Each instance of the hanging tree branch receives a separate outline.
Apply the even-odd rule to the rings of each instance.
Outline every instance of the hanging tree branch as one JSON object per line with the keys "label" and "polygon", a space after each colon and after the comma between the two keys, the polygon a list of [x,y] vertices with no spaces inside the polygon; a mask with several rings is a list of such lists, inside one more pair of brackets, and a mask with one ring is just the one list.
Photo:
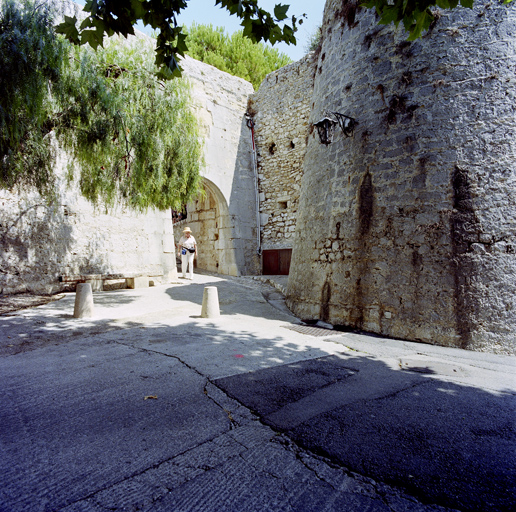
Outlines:
{"label": "hanging tree branch", "polygon": [[[183,57],[187,51],[186,35],[178,24],[177,17],[187,6],[188,0],[172,0],[164,1],[142,0],[135,1],[119,0],[87,0],[83,11],[90,14],[78,25],[77,16],[71,17],[65,16],[65,21],[56,27],[57,32],[63,34],[68,40],[77,45],[89,44],[94,49],[103,45],[104,37],[118,34],[123,36],[134,35],[134,26],[138,21],[158,32],[155,53],[155,64],[159,70],[158,75],[162,78],[170,78],[182,74],[178,61],[179,57]],[[233,15],[240,18],[244,34],[254,42],[267,41],[273,44],[280,41],[290,44],[296,44],[295,33],[306,15],[287,17],[289,6],[277,4],[272,14],[259,7],[258,0],[215,0],[215,5],[219,5]]]}

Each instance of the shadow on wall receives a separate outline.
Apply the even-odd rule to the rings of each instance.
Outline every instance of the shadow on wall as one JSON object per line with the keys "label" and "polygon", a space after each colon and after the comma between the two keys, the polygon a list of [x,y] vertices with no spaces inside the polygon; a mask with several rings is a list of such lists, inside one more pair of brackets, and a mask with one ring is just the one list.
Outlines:
{"label": "shadow on wall", "polygon": [[7,294],[26,292],[45,294],[52,294],[66,289],[66,285],[58,282],[58,276],[64,273],[101,273],[108,266],[89,241],[82,255],[72,251],[77,250],[77,241],[73,236],[76,214],[72,213],[66,205],[48,205],[41,203],[25,205],[16,212],[17,204],[10,205],[6,199],[0,212],[0,293]]}
{"label": "shadow on wall", "polygon": [[208,165],[204,179],[205,196],[189,204],[187,221],[173,232],[176,243],[182,234],[182,229],[187,225],[191,228],[198,244],[199,249],[198,266],[202,269],[226,275],[261,275],[261,262],[258,253],[256,191],[254,172],[252,160],[251,135],[243,116],[234,168],[226,173],[232,177],[230,198],[226,198],[223,193],[225,176],[216,174],[216,170],[211,174]]}
{"label": "shadow on wall", "polygon": [[242,116],[240,135],[238,146],[236,164],[229,201],[229,214],[232,221],[232,234],[235,251],[235,262],[240,275],[262,275],[261,257],[258,252],[259,248],[259,217],[257,197],[258,192],[253,161],[253,155],[251,131],[247,125],[246,118]]}

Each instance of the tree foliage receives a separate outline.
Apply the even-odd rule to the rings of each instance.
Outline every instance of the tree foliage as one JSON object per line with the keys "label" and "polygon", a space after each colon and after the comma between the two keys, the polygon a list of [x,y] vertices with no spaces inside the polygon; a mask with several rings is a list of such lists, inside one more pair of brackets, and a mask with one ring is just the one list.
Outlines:
{"label": "tree foliage", "polygon": [[54,179],[52,169],[48,162],[52,159],[51,146],[45,136],[51,131],[47,128],[48,114],[53,108],[52,101],[48,91],[48,82],[58,82],[62,75],[62,64],[67,52],[66,46],[51,30],[51,13],[48,6],[42,5],[38,8],[28,5],[22,10],[12,1],[6,1],[1,4],[0,21],[0,120],[0,187],[10,188],[19,183],[34,186],[46,197],[52,192]]}
{"label": "tree foliage", "polygon": [[[187,5],[187,0],[87,0],[84,9],[89,15],[77,28],[77,17],[65,17],[65,21],[57,27],[58,32],[63,34],[72,42],[79,45],[88,44],[94,49],[103,45],[104,35],[111,36],[117,34],[124,36],[134,34],[133,26],[139,21],[157,31],[156,59],[155,63],[162,78],[180,75],[181,71],[178,61],[178,56],[184,56],[187,51],[186,36],[176,18]],[[297,30],[297,25],[303,22],[295,16],[288,18],[287,13],[289,6],[280,4],[275,5],[273,14],[259,7],[258,0],[215,0],[215,4],[227,9],[230,14],[240,18],[244,36],[250,38],[253,42],[268,41],[272,43],[282,41],[288,44],[295,44],[296,40],[294,35]]]}
{"label": "tree foliage", "polygon": [[242,78],[252,83],[256,90],[267,74],[292,62],[288,56],[269,46],[262,43],[254,43],[244,36],[242,31],[238,31],[228,36],[222,27],[215,28],[211,25],[200,25],[194,24],[186,30],[188,41],[188,55],[195,59],[211,65],[221,70]]}
{"label": "tree foliage", "polygon": [[305,47],[306,52],[318,51],[320,49],[322,42],[322,27],[320,24],[310,35],[307,43]]}
{"label": "tree foliage", "polygon": [[[432,8],[452,9],[456,8],[459,4],[463,7],[469,8],[473,7],[474,0],[365,0],[361,5],[364,7],[375,9],[379,17],[379,24],[388,24],[393,23],[397,26],[402,22],[405,29],[408,33],[408,40],[414,40],[420,38],[423,32],[429,29],[435,18]],[[513,0],[502,0],[506,5]]]}
{"label": "tree foliage", "polygon": [[[187,5],[187,0],[87,0],[84,10],[90,15],[77,27],[77,19],[68,17],[57,29],[76,45],[88,43],[94,48],[102,46],[104,35],[120,34],[124,36],[134,34],[133,25],[140,21],[158,31],[156,54],[156,63],[163,77],[179,76],[181,72],[178,62],[178,56],[183,56],[187,51],[186,35],[177,21],[177,17]],[[287,13],[290,5],[277,4],[272,14],[259,7],[259,0],[215,0],[215,5],[219,5],[242,20],[243,34],[254,42],[267,41],[273,43],[281,41],[291,44],[296,44],[295,32],[305,16],[288,18]],[[472,7],[474,0],[343,0],[343,3],[352,2],[357,6],[375,9],[380,18],[379,24],[393,23],[397,26],[402,22],[410,40],[418,39],[424,31],[428,30],[435,17],[431,8],[453,9],[460,5],[464,7]],[[506,4],[514,0],[499,0]]]}
{"label": "tree foliage", "polygon": [[[101,51],[71,46],[55,36],[52,26],[52,13],[47,9],[37,10],[30,2],[18,7],[13,1],[6,1],[0,14],[0,67],[4,94],[0,98],[0,186],[6,188],[35,186],[42,196],[53,199],[54,181],[51,132],[77,165],[70,168],[70,179],[75,167],[81,192],[89,201],[111,205],[118,201],[135,209],[178,207],[186,202],[197,190],[202,153],[196,118],[189,107],[190,96],[186,83],[181,80],[159,82],[152,64],[153,48],[139,41],[137,46],[128,42],[120,44],[113,40]],[[23,67],[14,56],[22,59]]]}

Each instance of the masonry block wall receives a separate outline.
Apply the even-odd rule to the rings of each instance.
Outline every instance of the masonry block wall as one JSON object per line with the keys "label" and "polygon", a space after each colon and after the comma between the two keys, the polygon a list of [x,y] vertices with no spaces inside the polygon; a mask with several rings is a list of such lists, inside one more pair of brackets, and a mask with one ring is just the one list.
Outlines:
{"label": "masonry block wall", "polygon": [[288,304],[299,317],[324,320],[390,336],[448,346],[497,352],[516,353],[516,213],[515,194],[516,118],[514,114],[516,51],[516,8],[488,2],[477,2],[473,10],[459,9],[441,14],[428,35],[415,42],[407,42],[402,30],[397,31],[391,26],[378,26],[374,14],[358,10],[354,2],[327,0],[324,19],[322,48],[319,54],[310,123],[318,121],[326,110],[341,112],[358,120],[354,136],[347,138],[337,130],[332,144],[322,146],[315,132],[308,138],[293,256],[288,288]]}
{"label": "masonry block wall", "polygon": [[[69,189],[62,184],[58,203],[53,206],[46,205],[37,194],[0,192],[0,293],[7,294],[30,291],[36,293],[51,294],[63,289],[64,285],[57,280],[60,275],[128,273],[142,273],[151,277],[156,282],[167,282],[177,277],[174,250],[171,213],[153,210],[145,214],[137,214],[120,208],[107,212],[101,208],[97,209],[81,197],[77,189]],[[57,165],[62,169],[66,162],[62,157]]]}
{"label": "masonry block wall", "polygon": [[261,249],[275,249],[292,248],[299,202],[303,164],[309,133],[309,122],[313,89],[313,83],[316,66],[315,55],[311,53],[299,61],[267,75],[257,92],[250,98],[249,110],[254,116],[260,198],[261,226]]}
{"label": "masonry block wall", "polygon": [[[107,212],[101,207],[96,210],[73,188],[68,190],[62,183],[59,204],[54,208],[48,208],[37,194],[0,192],[0,293],[8,294],[29,291],[39,293],[55,293],[65,286],[57,280],[61,274],[141,273],[153,277],[155,282],[169,282],[177,277],[174,239],[171,212],[150,211],[144,215],[118,208]],[[249,94],[253,92],[252,84],[189,58],[182,64],[191,83],[194,106],[205,142],[205,176],[207,195],[199,200],[199,212],[195,211],[195,200],[190,207],[192,228],[200,245],[199,262],[202,268],[232,275],[259,273],[260,262],[257,251],[257,222],[250,136],[244,117]],[[154,44],[143,35],[124,42],[131,45]],[[66,167],[65,155],[61,155],[58,168]]]}
{"label": "masonry block wall", "polygon": [[[260,273],[260,260],[258,256],[256,190],[252,161],[251,133],[246,124],[245,114],[249,95],[254,91],[249,82],[187,57],[182,62],[184,73],[191,84],[194,107],[201,126],[201,133],[205,146],[205,165],[203,173],[206,194],[189,204],[187,222],[198,244],[199,254],[197,263],[200,268],[229,275],[251,275]],[[178,232],[174,235],[179,238],[182,233]]]}

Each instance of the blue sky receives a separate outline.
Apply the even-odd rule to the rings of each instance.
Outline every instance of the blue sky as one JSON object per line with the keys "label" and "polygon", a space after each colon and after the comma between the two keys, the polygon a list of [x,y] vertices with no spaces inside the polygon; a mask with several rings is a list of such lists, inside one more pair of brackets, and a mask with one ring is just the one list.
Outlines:
{"label": "blue sky", "polygon": [[[288,16],[294,14],[299,19],[305,12],[307,16],[296,34],[298,42],[296,46],[281,43],[274,46],[280,51],[287,54],[295,61],[300,59],[305,53],[305,48],[310,37],[321,23],[325,0],[259,0],[259,6],[273,13],[274,6],[278,3],[290,5]],[[178,18],[178,22],[189,27],[194,21],[199,24],[211,24],[216,27],[224,27],[229,34],[241,29],[238,18],[229,15],[228,11],[215,6],[215,0],[190,0],[187,7]],[[84,5],[84,0],[75,0],[79,5]],[[137,27],[141,30],[147,32],[141,25]]]}
{"label": "blue sky", "polygon": [[[296,46],[283,44],[278,44],[273,47],[287,54],[294,60],[299,60],[305,53],[304,49],[310,37],[321,23],[325,1],[323,0],[259,0],[259,5],[270,12],[273,12],[274,6],[279,3],[291,5],[287,14],[291,16],[293,13],[299,19],[302,14],[306,13],[307,17],[296,34],[298,42]],[[191,0],[187,9],[183,11],[178,20],[181,23],[188,26],[194,21],[199,24],[211,24],[214,26],[221,26],[226,28],[226,32],[231,33],[241,29],[238,18],[229,15],[228,11],[219,7],[215,7],[215,0]]]}

